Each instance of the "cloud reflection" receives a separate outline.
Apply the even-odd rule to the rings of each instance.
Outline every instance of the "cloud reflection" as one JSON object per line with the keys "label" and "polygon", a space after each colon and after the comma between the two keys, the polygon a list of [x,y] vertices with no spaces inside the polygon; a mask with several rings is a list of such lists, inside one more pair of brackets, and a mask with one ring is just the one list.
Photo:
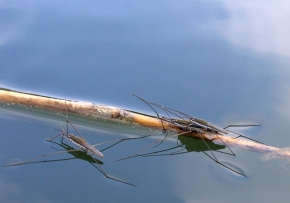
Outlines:
{"label": "cloud reflection", "polygon": [[232,44],[243,47],[252,49],[256,51],[267,53],[276,54],[282,56],[289,56],[290,50],[290,43],[289,39],[290,33],[290,26],[289,22],[290,18],[290,4],[284,0],[272,1],[241,1],[239,2],[226,0],[222,0],[231,17],[220,23],[223,28],[220,31],[222,35],[229,39]]}
{"label": "cloud reflection", "polygon": [[0,178],[0,200],[1,202],[5,202],[6,200],[11,198],[11,196],[15,196],[14,197],[20,194],[21,192],[21,187],[17,184],[9,182],[5,180],[2,179],[4,178]]}
{"label": "cloud reflection", "polygon": [[32,22],[33,18],[33,14],[32,10],[33,10],[29,3],[25,3],[20,5],[16,2],[6,1],[0,1],[0,45],[2,45],[16,40],[22,37],[30,26]]}

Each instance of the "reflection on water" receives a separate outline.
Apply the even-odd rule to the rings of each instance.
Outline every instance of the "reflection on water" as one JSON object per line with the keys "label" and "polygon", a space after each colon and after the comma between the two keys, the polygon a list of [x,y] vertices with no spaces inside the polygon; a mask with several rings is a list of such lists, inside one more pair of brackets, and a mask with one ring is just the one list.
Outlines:
{"label": "reflection on water", "polygon": [[[227,148],[223,145],[216,144],[210,141],[202,141],[204,140],[199,139],[182,136],[181,135],[178,139],[185,147],[185,149],[189,152],[199,152],[212,150],[215,151],[223,149]],[[205,142],[207,143],[205,144],[204,142]]]}
{"label": "reflection on water", "polygon": [[[224,1],[226,9],[231,17],[227,19],[227,21],[219,24],[227,29],[221,29],[220,34],[224,35],[230,42],[238,46],[248,48],[258,52],[267,53],[288,57],[290,52],[289,47],[289,42],[288,37],[290,33],[290,27],[288,22],[289,18],[288,13],[290,9],[290,6],[283,1],[279,1],[279,3],[269,2],[265,3],[259,0],[254,3],[247,1],[236,4],[230,1]],[[271,32],[268,30],[274,28]]]}

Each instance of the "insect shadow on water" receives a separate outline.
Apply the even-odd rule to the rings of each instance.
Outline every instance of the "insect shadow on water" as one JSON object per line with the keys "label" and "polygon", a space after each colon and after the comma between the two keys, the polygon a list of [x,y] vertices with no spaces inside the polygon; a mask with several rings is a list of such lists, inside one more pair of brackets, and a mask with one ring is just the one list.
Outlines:
{"label": "insect shadow on water", "polygon": [[[136,153],[132,155],[119,159],[118,161],[138,156],[146,157],[151,156],[155,156],[174,155],[186,153],[194,151],[202,152],[217,163],[226,168],[242,176],[246,177],[247,176],[224,164],[219,161],[213,151],[226,154],[235,156],[235,153],[231,149],[231,148],[219,137],[229,133],[233,133],[237,135],[236,139],[241,137],[260,143],[260,142],[253,139],[247,137],[239,133],[234,132],[226,129],[232,127],[238,127],[261,126],[256,124],[246,125],[227,125],[223,128],[215,125],[202,119],[196,118],[182,112],[148,101],[134,94],[133,95],[145,103],[155,112],[156,116],[161,122],[163,128],[162,132],[167,134],[162,139],[155,141]],[[164,140],[170,137],[175,137],[175,135],[182,144],[177,143],[177,146],[170,148],[144,154],[138,154],[147,149],[152,146],[155,148],[161,144]],[[171,124],[179,128],[184,132],[174,135],[168,136],[168,132],[164,126],[164,121]],[[218,145],[214,143],[210,140],[206,140],[202,137],[202,133],[213,133],[224,145]],[[194,132],[200,134],[199,139],[193,138],[185,138],[187,134],[191,132]],[[159,154],[161,153],[182,147],[185,146],[182,150],[174,152],[167,154]],[[167,116],[160,116],[153,106],[158,108],[164,111]],[[191,142],[200,143],[194,146],[202,146],[203,150],[196,148],[192,148],[193,145],[189,143]],[[225,149],[226,147],[230,152],[218,151],[217,150]],[[210,153],[206,153],[207,150]],[[184,148],[186,150],[184,153]],[[187,140],[187,142],[184,141]]]}
{"label": "insect shadow on water", "polygon": [[[144,138],[150,135],[148,135],[135,138],[123,138],[109,141],[93,145],[89,144],[85,139],[79,131],[71,122],[68,118],[69,111],[67,106],[66,125],[66,129],[58,130],[57,128],[52,130],[57,130],[61,132],[61,133],[57,135],[50,139],[46,139],[46,141],[51,142],[60,146],[66,149],[66,150],[51,152],[53,153],[44,154],[25,161],[11,164],[1,165],[6,167],[10,166],[14,166],[33,163],[57,161],[58,160],[38,161],[33,161],[47,156],[58,154],[65,153],[69,153],[76,158],[88,161],[96,167],[106,178],[136,187],[136,185],[127,182],[110,176],[107,174],[101,166],[102,162],[93,157],[95,155],[101,158],[105,157],[102,152],[100,152],[110,148],[123,141],[128,140]],[[80,149],[75,149],[68,145],[63,142],[63,137],[75,144]],[[94,146],[110,143],[112,142],[116,142],[102,150],[99,150]],[[68,124],[76,131],[80,137],[72,134],[68,133]],[[53,141],[56,137],[61,137],[61,142],[60,144]],[[58,161],[65,160],[75,159],[74,158],[68,159],[61,159]]]}

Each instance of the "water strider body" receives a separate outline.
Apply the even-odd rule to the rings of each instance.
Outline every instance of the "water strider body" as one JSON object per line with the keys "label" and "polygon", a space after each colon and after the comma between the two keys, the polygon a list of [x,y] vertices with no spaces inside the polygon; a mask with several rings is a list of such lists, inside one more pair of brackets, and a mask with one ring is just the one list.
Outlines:
{"label": "water strider body", "polygon": [[67,134],[66,136],[68,140],[69,140],[76,145],[81,149],[84,151],[89,152],[95,155],[96,155],[101,158],[104,158],[104,156],[99,150],[94,147],[93,147],[85,140],[72,134]]}
{"label": "water strider body", "polygon": [[50,141],[49,142],[56,138],[56,137],[61,136],[65,138],[70,141],[76,145],[82,150],[88,152],[97,156],[101,158],[104,158],[104,155],[97,149],[86,141],[82,135],[67,118],[67,121],[78,133],[81,137],[75,136],[77,135],[70,134],[66,131],[65,130],[61,130],[61,134],[60,134],[56,136],[51,139],[50,139],[46,141]]}
{"label": "water strider body", "polygon": [[220,134],[228,134],[229,132],[224,129],[217,126],[202,119],[195,118],[185,119],[179,119],[181,118],[173,119],[174,118],[161,117],[161,119],[177,126],[183,129],[183,130],[194,131],[201,133],[204,131],[208,131]]}

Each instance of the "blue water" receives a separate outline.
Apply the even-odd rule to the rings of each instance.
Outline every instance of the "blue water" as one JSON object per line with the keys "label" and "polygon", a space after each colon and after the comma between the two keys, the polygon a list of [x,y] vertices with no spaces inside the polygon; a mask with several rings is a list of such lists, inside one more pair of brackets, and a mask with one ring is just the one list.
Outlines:
{"label": "blue water", "polygon": [[[203,118],[215,124],[244,123],[259,123],[263,126],[239,131],[268,145],[283,148],[290,146],[289,112],[290,108],[288,96],[290,88],[289,53],[289,3],[253,2],[241,2],[237,4],[226,1],[84,1],[14,1],[0,2],[0,86],[5,88],[63,98],[94,102],[154,114],[151,109],[132,95],[134,93],[150,101],[182,111],[193,116]],[[277,160],[261,161],[261,154],[233,148],[237,156],[233,157],[218,154],[220,160],[227,162],[248,175],[245,179],[218,165],[201,153],[192,153],[181,155],[131,159],[120,162],[114,162],[119,158],[135,152],[154,140],[149,138],[140,140],[126,142],[106,151],[103,168],[108,174],[137,185],[137,188],[129,186],[107,179],[87,162],[80,160],[31,164],[15,167],[1,168],[0,181],[0,202],[7,202],[214,202],[288,202],[290,181],[288,160]],[[8,106],[0,106],[1,145],[0,164],[18,160],[23,160],[54,151],[54,145],[46,142],[45,138],[53,137],[57,132],[49,129],[61,128],[60,124],[65,124],[65,117],[58,114]],[[151,134],[162,136],[161,132],[76,118],[72,121],[91,143],[98,143],[123,137]],[[49,159],[68,158],[68,154],[50,156]],[[164,148],[173,144],[170,141],[162,144]]]}

